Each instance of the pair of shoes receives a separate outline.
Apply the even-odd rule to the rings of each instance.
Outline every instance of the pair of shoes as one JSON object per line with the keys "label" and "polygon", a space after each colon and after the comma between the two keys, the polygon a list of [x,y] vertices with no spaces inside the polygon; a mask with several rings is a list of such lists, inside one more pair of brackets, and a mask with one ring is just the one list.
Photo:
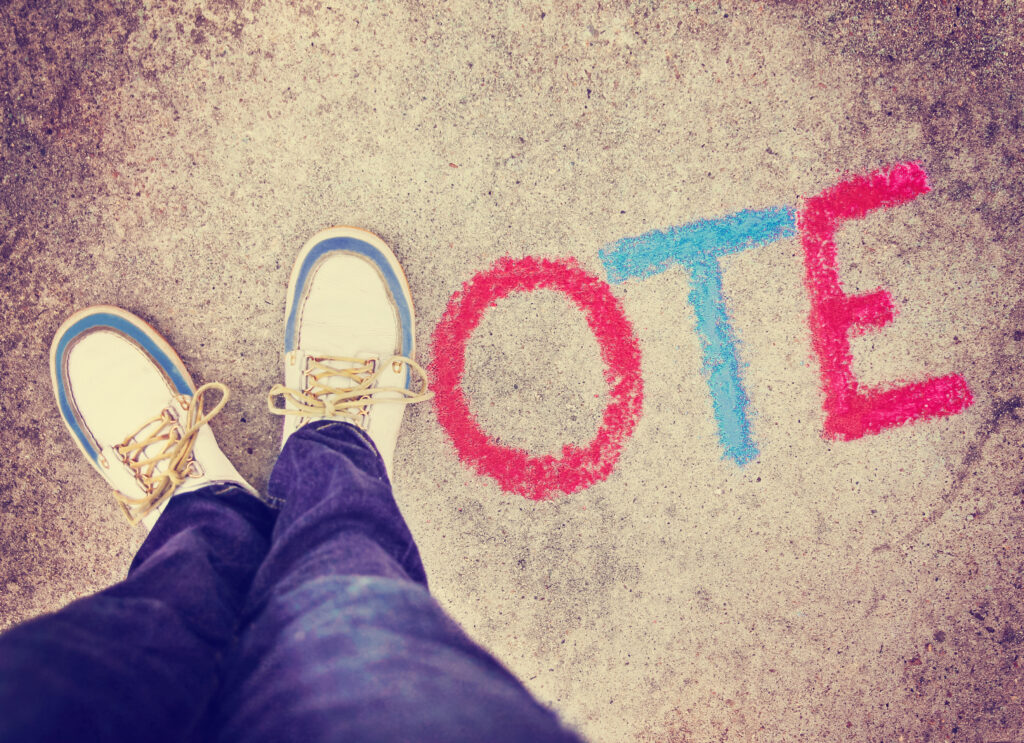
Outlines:
{"label": "pair of shoes", "polygon": [[[173,494],[191,491],[215,483],[235,483],[259,497],[220,450],[209,424],[229,399],[227,386],[215,382],[197,387],[179,356],[157,331],[135,315],[113,306],[94,306],[75,313],[57,331],[51,347],[51,377],[60,413],[78,446],[109,484],[129,521],[152,527]],[[431,398],[424,369],[414,361],[414,316],[410,288],[396,257],[381,239],[368,232],[348,227],[323,230],[306,243],[292,271],[286,308],[284,383],[271,388],[268,399],[269,411],[284,416],[282,447],[292,433],[314,420],[342,420],[358,426],[370,436],[391,474],[398,433],[406,405]],[[210,406],[211,394],[220,397]]]}

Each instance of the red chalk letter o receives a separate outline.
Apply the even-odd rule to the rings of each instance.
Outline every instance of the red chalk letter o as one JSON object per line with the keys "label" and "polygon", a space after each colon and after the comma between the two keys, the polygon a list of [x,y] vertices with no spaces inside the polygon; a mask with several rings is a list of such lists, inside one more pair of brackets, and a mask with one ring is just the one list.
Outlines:
{"label": "red chalk letter o", "polygon": [[[551,260],[528,257],[516,260],[505,257],[464,284],[461,290],[454,293],[433,335],[433,359],[430,365],[438,420],[452,440],[461,459],[480,474],[494,477],[503,489],[537,500],[550,497],[555,490],[571,494],[609,477],[625,441],[632,433],[642,410],[643,388],[640,366],[640,350],[631,325],[607,283],[583,270],[573,259]],[[530,457],[526,451],[498,445],[482,431],[470,410],[462,386],[467,342],[486,310],[511,293],[547,289],[563,292],[583,313],[599,344],[611,397],[596,437],[583,449],[571,444],[563,446],[561,459],[552,456]]]}

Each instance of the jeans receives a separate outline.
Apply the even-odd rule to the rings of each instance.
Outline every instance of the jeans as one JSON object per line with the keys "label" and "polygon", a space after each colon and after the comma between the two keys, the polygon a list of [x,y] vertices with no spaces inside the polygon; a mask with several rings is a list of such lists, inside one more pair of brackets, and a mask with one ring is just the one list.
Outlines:
{"label": "jeans", "polygon": [[233,485],[214,485],[173,497],[134,560],[125,581],[0,635],[0,743],[28,741],[348,741],[578,741],[501,664],[469,639],[429,595],[419,552],[392,496],[385,468],[368,436],[348,423],[317,421],[290,436],[269,479],[269,499],[279,511]]}

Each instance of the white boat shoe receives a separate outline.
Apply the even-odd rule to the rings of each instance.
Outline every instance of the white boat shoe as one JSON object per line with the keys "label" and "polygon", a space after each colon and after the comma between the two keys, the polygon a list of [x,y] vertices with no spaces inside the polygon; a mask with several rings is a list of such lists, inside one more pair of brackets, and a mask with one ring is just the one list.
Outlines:
{"label": "white boat shoe", "polygon": [[[51,376],[59,410],[77,445],[112,488],[129,521],[152,527],[173,494],[191,491],[213,483],[237,483],[258,497],[256,491],[245,481],[221,451],[208,423],[228,402],[228,388],[216,382],[197,388],[180,358],[158,332],[134,314],[112,306],[96,306],[79,311],[66,320],[55,335],[51,348]],[[220,392],[220,400],[206,412],[207,395],[214,391]]]}
{"label": "white boat shoe", "polygon": [[430,399],[434,394],[427,389],[427,373],[414,360],[414,314],[410,288],[395,255],[379,237],[357,228],[337,227],[316,233],[302,249],[292,271],[286,304],[285,381],[271,388],[267,402],[270,412],[284,416],[282,447],[292,433],[311,421],[331,419],[351,422],[372,438],[391,476],[396,443],[406,405]]}

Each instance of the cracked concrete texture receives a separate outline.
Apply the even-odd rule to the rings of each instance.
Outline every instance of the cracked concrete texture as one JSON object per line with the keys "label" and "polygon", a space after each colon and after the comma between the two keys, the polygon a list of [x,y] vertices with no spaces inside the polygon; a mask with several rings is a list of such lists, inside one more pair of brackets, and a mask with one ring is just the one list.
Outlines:
{"label": "cracked concrete texture", "polygon": [[[519,674],[536,694],[594,741],[1017,740],[1024,734],[1020,681],[1023,467],[1020,455],[1024,308],[1021,259],[1024,16],[1015,2],[612,3],[330,2],[81,2],[10,2],[0,9],[0,159],[0,441],[0,627],[52,610],[121,578],[144,535],[129,528],[62,428],[46,375],[49,339],[66,314],[91,303],[117,303],[156,324],[201,380],[228,382],[236,396],[214,425],[224,450],[255,485],[264,486],[276,451],[277,422],[264,413],[264,392],[278,377],[284,289],[293,257],[312,231],[340,222],[380,233],[403,261],[417,303],[420,358],[432,359],[431,335],[453,291],[501,256],[570,257],[602,276],[597,250],[618,238],[744,209],[797,204],[843,177],[904,160],[922,160],[934,190],[912,203],[844,226],[838,237],[841,275],[849,292],[888,288],[901,312],[894,324],[854,342],[855,371],[868,382],[960,372],[976,395],[967,413],[849,442],[823,440],[819,370],[810,346],[801,247],[793,238],[726,259],[725,283],[762,455],[742,470],[721,458],[683,271],[614,286],[641,342],[645,412],[608,481],[545,503],[510,495],[461,464],[429,405],[409,410],[397,456],[396,494],[421,547],[434,593],[467,630]],[[606,399],[595,341],[562,296],[539,291],[506,299],[488,313],[469,345],[465,388],[483,426],[501,441],[542,454],[594,434]]]}

